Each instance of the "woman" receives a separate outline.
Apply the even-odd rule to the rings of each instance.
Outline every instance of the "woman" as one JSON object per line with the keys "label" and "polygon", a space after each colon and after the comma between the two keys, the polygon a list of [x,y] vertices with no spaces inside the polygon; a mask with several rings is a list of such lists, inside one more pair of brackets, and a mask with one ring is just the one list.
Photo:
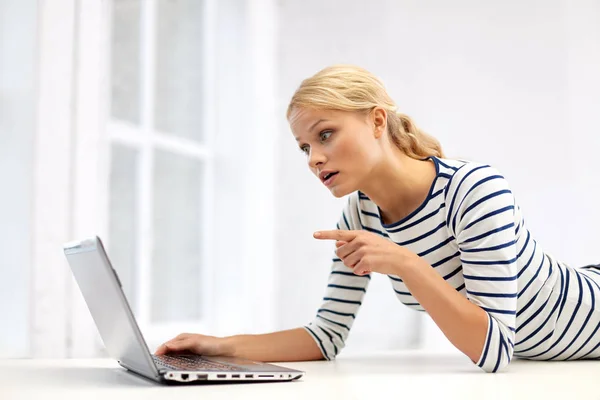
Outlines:
{"label": "woman", "polygon": [[343,347],[373,272],[387,274],[399,300],[411,308],[427,312],[451,342],[483,370],[493,373],[507,365],[513,356],[538,360],[568,360],[600,357],[600,270],[597,265],[575,269],[554,259],[542,250],[525,226],[523,217],[506,180],[492,167],[472,162],[445,159],[438,141],[418,129],[409,117],[398,112],[380,80],[365,70],[354,66],[339,65],[326,68],[303,82],[294,95],[288,108],[287,117],[300,149],[306,155],[310,169],[336,197],[349,196],[349,201],[342,213],[337,230],[316,232],[315,239],[335,240],[336,251],[325,297],[314,321],[306,327],[262,335],[243,335],[220,338],[185,333],[162,345],[156,353],[189,350],[208,355],[234,355],[262,361],[288,361],[333,359]]}

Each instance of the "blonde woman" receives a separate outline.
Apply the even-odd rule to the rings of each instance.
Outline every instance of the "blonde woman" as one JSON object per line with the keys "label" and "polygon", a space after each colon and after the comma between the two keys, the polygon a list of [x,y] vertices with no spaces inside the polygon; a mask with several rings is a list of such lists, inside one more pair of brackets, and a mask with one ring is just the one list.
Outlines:
{"label": "blonde woman", "polygon": [[186,350],[208,355],[232,355],[262,361],[332,360],[343,348],[373,273],[388,275],[399,301],[413,309],[427,312],[450,341],[484,371],[495,372],[508,365],[513,356],[538,360],[566,360],[600,358],[600,266],[575,269],[547,255],[525,226],[523,217],[507,182],[495,168],[477,163],[445,159],[438,141],[418,129],[409,117],[399,112],[380,80],[366,70],[354,66],[336,65],[325,69],[303,81],[290,102],[287,117],[299,148],[306,156],[309,169],[336,197],[350,196],[336,230],[315,232],[315,239],[335,241],[336,248],[325,296],[314,321],[305,327],[261,335],[240,335],[222,338],[193,334],[182,334],[161,346],[156,354]]}

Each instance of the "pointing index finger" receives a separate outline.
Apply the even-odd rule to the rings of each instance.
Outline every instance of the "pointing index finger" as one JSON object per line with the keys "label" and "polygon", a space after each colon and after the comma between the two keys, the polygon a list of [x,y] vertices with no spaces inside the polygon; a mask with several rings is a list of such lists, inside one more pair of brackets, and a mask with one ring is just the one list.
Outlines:
{"label": "pointing index finger", "polygon": [[354,239],[357,235],[356,231],[339,230],[327,230],[325,231],[316,231],[313,235],[316,239],[327,240],[340,240],[348,242]]}

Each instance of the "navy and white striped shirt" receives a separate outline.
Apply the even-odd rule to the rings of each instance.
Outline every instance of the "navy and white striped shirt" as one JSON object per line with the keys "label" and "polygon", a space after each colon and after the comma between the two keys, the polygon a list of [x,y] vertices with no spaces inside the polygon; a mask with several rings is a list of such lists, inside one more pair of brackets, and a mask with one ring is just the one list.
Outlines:
{"label": "navy and white striped shirt", "polygon": [[[542,250],[525,226],[521,212],[505,179],[494,168],[482,164],[430,157],[436,166],[437,174],[427,198],[419,208],[403,219],[392,224],[383,224],[377,205],[361,192],[352,193],[339,221],[338,229],[370,231],[380,235],[417,254],[428,262],[449,284],[488,313],[488,331],[484,347],[477,365],[487,372],[495,372],[508,364],[513,356],[541,360],[600,358],[600,269],[593,267],[575,269],[556,260]],[[326,359],[333,359],[343,347],[359,308],[371,277],[354,275],[335,255],[325,296],[315,319],[306,328],[315,339]],[[389,275],[392,286],[400,302],[416,310],[424,311],[398,276]]]}

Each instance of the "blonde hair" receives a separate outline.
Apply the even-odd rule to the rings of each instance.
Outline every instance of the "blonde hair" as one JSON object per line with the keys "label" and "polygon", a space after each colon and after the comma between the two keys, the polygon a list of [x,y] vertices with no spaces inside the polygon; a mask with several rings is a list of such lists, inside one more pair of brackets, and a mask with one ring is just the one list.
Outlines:
{"label": "blonde hair", "polygon": [[397,107],[388,94],[382,82],[370,72],[362,68],[351,65],[333,65],[320,71],[313,76],[304,80],[294,94],[287,109],[287,115],[288,121],[294,108],[307,108],[368,113],[376,107],[381,107],[387,111],[387,120],[388,134],[395,145],[411,158],[419,159],[431,156],[444,157],[440,143],[434,138],[417,128],[412,119],[404,114],[397,112]]}

